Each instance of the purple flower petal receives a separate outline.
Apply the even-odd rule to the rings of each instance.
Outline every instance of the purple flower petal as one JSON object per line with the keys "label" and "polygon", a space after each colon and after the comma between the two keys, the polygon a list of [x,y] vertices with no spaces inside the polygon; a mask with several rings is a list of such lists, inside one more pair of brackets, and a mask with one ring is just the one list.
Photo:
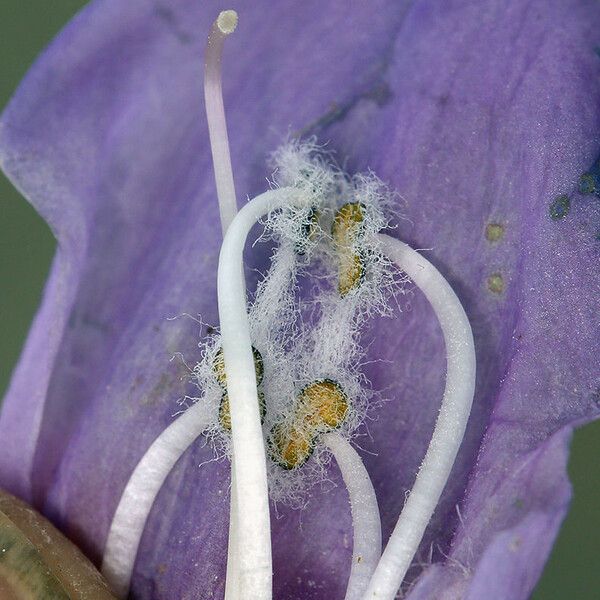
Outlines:
{"label": "purple flower petal", "polygon": [[[240,13],[240,27],[226,48],[225,96],[238,195],[253,195],[264,189],[265,157],[289,131],[314,133],[354,169],[372,168],[400,192],[398,236],[424,251],[455,287],[473,324],[478,358],[478,386],[470,426],[452,478],[423,545],[423,562],[432,543],[437,564],[426,569],[409,597],[486,598],[492,585],[509,599],[527,598],[538,576],[569,501],[565,465],[570,427],[598,415],[597,335],[600,208],[596,200],[576,193],[578,178],[598,158],[600,60],[593,50],[599,39],[594,27],[600,8],[581,1],[488,2],[419,2],[400,10],[394,2],[343,5],[257,3]],[[220,236],[202,103],[201,58],[205,35],[219,7],[190,0],[156,4],[106,0],[92,3],[64,31],[29,74],[1,119],[0,146],[3,168],[53,227],[60,245],[45,297],[5,402],[0,430],[6,452],[0,457],[1,484],[34,502],[97,561],[119,495],[136,461],[177,410],[175,400],[186,393],[184,365],[169,358],[178,350],[192,363],[197,357],[198,325],[188,318],[166,319],[187,312],[216,326],[216,265]],[[370,358],[384,360],[366,367],[372,385],[390,399],[357,442],[376,486],[387,538],[427,446],[443,389],[444,348],[432,311],[416,290],[393,321],[378,319],[366,334]],[[223,589],[229,480],[227,464],[207,463],[213,454],[199,441],[179,463],[160,494],[142,543],[133,585],[137,598],[207,597]],[[317,488],[304,511],[283,510],[274,522],[275,597],[312,599],[342,596],[349,566],[351,530],[345,491],[339,486],[330,491]],[[570,209],[563,219],[551,219],[551,206],[562,194],[570,195]],[[251,265],[265,267],[264,252],[248,255]]]}

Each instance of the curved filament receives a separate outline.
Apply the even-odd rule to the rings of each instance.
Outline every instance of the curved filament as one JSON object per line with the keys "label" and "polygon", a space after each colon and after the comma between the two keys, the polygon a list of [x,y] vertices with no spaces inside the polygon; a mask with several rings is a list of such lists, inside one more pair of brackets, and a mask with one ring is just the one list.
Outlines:
{"label": "curved filament", "polygon": [[[246,292],[243,273],[243,250],[248,233],[259,218],[271,211],[291,205],[301,205],[303,201],[302,193],[297,188],[281,188],[265,192],[247,203],[236,216],[227,230],[220,253],[218,275],[218,304],[227,387],[230,406],[231,430],[234,459],[232,463],[232,494],[236,495],[232,500],[233,511],[238,507],[235,536],[237,543],[236,587],[242,590],[246,597],[261,600],[270,599],[272,594],[272,567],[268,491],[265,450],[257,391],[257,385],[246,302]],[[236,555],[235,549],[230,550],[230,558]]]}
{"label": "curved filament", "polygon": [[476,359],[471,326],[459,299],[440,272],[421,255],[402,242],[384,234],[378,234],[383,253],[408,275],[429,301],[440,323],[446,347],[447,364],[446,383],[440,410],[429,446],[412,489],[364,596],[365,600],[394,600],[407,571],[412,561],[448,479],[464,435],[472,404],[475,385]]}
{"label": "curved filament", "polygon": [[337,433],[333,432],[322,436],[322,440],[332,453],[335,458],[348,491],[352,516],[353,530],[353,549],[350,575],[344,600],[361,600],[381,555],[381,524],[377,501],[372,483],[360,457],[346,439]]}
{"label": "curved filament", "polygon": [[139,545],[146,522],[156,497],[165,480],[177,461],[185,451],[211,422],[205,405],[199,400],[168,426],[155,440],[139,462],[125,487],[112,521],[105,546],[101,571],[106,578],[115,594],[120,598],[126,598],[129,590],[132,573]]}

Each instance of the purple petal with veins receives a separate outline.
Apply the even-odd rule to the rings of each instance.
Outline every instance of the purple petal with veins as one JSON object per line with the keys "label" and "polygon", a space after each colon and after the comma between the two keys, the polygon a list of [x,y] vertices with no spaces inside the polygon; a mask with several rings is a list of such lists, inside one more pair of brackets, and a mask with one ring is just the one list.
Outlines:
{"label": "purple petal with veins", "polygon": [[[396,235],[423,251],[454,286],[473,324],[478,362],[478,385],[466,440],[410,578],[417,580],[408,598],[483,599],[500,589],[498,598],[527,599],[540,573],[568,504],[570,492],[565,467],[571,428],[600,414],[598,313],[600,205],[595,197],[577,193],[579,176],[590,169],[600,151],[600,59],[595,52],[600,7],[581,1],[485,2],[466,1],[397,3],[256,3],[239,9],[240,26],[225,50],[224,90],[236,187],[240,198],[265,190],[266,156],[290,133],[316,134],[352,171],[370,168],[399,191]],[[201,60],[205,37],[221,3],[190,0],[162,2],[104,0],[91,3],[59,36],[29,73],[1,118],[0,153],[3,169],[51,226],[60,242],[43,302],[5,400],[1,420],[0,484],[35,504],[98,562],[118,498],[136,462],[177,410],[176,400],[186,393],[185,367],[172,354],[181,351],[189,363],[198,359],[199,326],[189,318],[167,319],[188,312],[216,326],[216,265],[221,238],[203,106]],[[370,363],[364,368],[373,386],[389,399],[356,442],[375,484],[387,539],[431,436],[444,384],[444,351],[441,333],[426,301],[415,289],[393,318],[374,321],[365,335]],[[136,598],[212,597],[223,590],[229,501],[229,465],[211,462],[212,452],[200,439],[178,464],[161,491],[142,541],[132,587]],[[301,512],[283,508],[273,520],[275,598],[342,598],[351,554],[351,521],[341,477],[332,465],[330,488],[314,487],[309,505]],[[256,247],[248,256],[249,267],[266,267],[266,250]]]}

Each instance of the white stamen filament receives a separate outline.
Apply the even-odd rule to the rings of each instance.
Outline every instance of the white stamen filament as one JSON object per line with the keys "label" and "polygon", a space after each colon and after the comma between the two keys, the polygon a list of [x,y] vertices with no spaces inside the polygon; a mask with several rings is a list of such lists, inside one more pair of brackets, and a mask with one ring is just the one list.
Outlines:
{"label": "white stamen filament", "polygon": [[430,303],[440,323],[446,347],[447,362],[446,383],[440,410],[429,446],[418,473],[413,487],[367,589],[364,600],[394,600],[416,552],[451,472],[457,454],[462,441],[471,409],[475,385],[476,359],[471,326],[459,299],[443,276],[421,255],[402,242],[384,234],[379,234],[382,250],[399,268],[403,270],[422,291]]}
{"label": "white stamen filament", "polygon": [[246,302],[246,292],[243,271],[243,250],[248,233],[259,218],[271,211],[293,204],[302,204],[301,191],[295,188],[281,188],[264,192],[244,206],[229,226],[220,252],[218,278],[218,305],[230,411],[234,460],[232,464],[232,494],[236,494],[235,502],[238,508],[236,537],[238,542],[237,563],[238,582],[236,587],[243,591],[245,598],[256,600],[270,600],[272,593],[272,566],[266,457],[260,417],[255,371]]}
{"label": "white stamen filament", "polygon": [[367,588],[368,584],[380,558],[382,542],[381,537],[381,524],[377,501],[373,485],[361,459],[349,442],[337,433],[333,432],[322,436],[322,440],[332,453],[336,460],[349,494],[353,528],[353,548],[351,569],[346,591],[345,600],[360,600]]}
{"label": "white stamen filament", "polygon": [[112,521],[105,547],[101,569],[115,595],[119,598],[127,598],[138,548],[148,516],[157,495],[165,480],[179,458],[192,443],[209,425],[210,419],[205,405],[199,400],[166,428],[155,440],[137,465],[124,490]]}
{"label": "white stamen filament", "polygon": [[239,509],[234,490],[236,488],[235,477],[234,457],[232,454],[231,461],[230,521],[229,522],[228,547],[225,584],[225,591],[224,600],[238,600],[241,596],[241,591],[239,585],[239,571],[238,567],[239,553],[239,542],[237,537]]}
{"label": "white stamen filament", "polygon": [[205,53],[204,88],[205,102],[215,179],[223,234],[227,231],[229,225],[237,213],[237,205],[229,146],[222,91],[221,60],[224,41],[226,37],[235,31],[237,24],[237,13],[231,9],[220,13],[213,24],[208,37]]}

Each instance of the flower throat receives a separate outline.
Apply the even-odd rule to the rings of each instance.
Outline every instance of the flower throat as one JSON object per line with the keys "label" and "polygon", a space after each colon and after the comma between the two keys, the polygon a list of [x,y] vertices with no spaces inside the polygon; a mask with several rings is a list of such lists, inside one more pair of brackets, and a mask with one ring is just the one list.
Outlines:
{"label": "flower throat", "polygon": [[[349,175],[340,170],[315,139],[289,141],[270,156],[271,188],[250,201],[238,212],[222,92],[221,70],[223,42],[237,27],[237,13],[228,10],[219,14],[209,33],[205,55],[205,104],[223,236],[217,278],[220,331],[202,343],[202,357],[192,372],[200,397],[162,432],[140,460],[124,490],[109,532],[101,568],[119,597],[127,596],[140,540],[153,502],[175,462],[201,434],[209,438],[216,452],[231,458],[231,500],[225,600],[272,600],[270,499],[301,507],[311,485],[325,477],[333,456],[348,490],[353,528],[353,551],[346,588],[346,600],[394,600],[448,478],[467,423],[474,392],[475,356],[470,323],[455,293],[434,266],[407,245],[381,231],[389,225],[385,214],[394,207],[395,192],[372,173]],[[351,439],[379,397],[359,371],[364,355],[359,332],[373,315],[393,316],[389,301],[410,281],[420,289],[431,304],[440,323],[447,351],[446,385],[432,440],[393,532],[382,554],[381,523],[375,490]],[[269,269],[259,282],[252,303],[247,302],[242,255],[248,234],[259,219],[265,228],[261,237],[274,243]],[[298,297],[299,276],[314,280],[309,297]]]}

